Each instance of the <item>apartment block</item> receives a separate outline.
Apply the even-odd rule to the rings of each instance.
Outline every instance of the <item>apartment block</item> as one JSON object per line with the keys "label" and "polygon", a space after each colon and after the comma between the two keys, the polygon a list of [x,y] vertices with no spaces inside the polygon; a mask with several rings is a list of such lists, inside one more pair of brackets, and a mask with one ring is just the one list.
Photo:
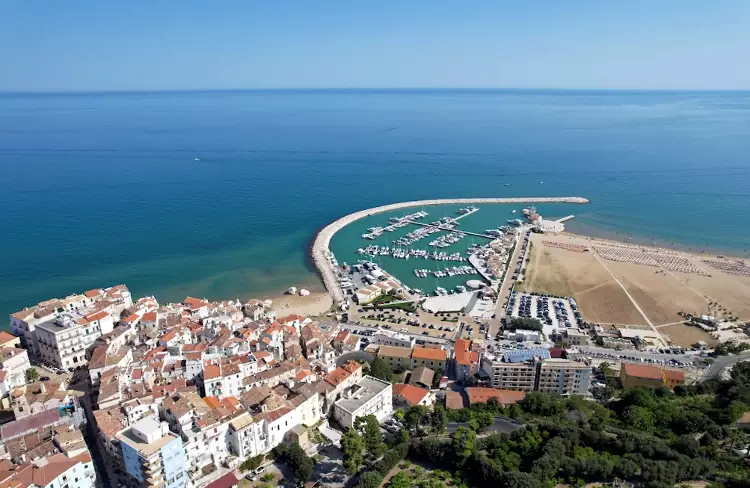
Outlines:
{"label": "apartment block", "polygon": [[126,472],[143,488],[158,488],[163,486],[167,488],[183,488],[187,486],[189,481],[185,454],[181,438],[170,432],[167,422],[160,423],[149,417],[138,422],[117,436],[121,443],[123,464]]}
{"label": "apartment block", "polygon": [[374,414],[380,423],[393,413],[392,399],[392,387],[391,383],[369,376],[364,376],[352,389],[344,392],[341,399],[335,402],[333,410],[333,416],[342,427],[353,428],[356,418]]}
{"label": "apartment block", "polygon": [[[555,392],[564,395],[587,395],[590,384],[591,368],[585,364],[563,359],[551,359],[547,351],[546,357],[530,357],[518,356],[514,358],[502,357],[486,357],[482,362],[482,370],[489,378],[492,388],[529,392],[534,391]],[[511,359],[521,359],[516,362]]]}

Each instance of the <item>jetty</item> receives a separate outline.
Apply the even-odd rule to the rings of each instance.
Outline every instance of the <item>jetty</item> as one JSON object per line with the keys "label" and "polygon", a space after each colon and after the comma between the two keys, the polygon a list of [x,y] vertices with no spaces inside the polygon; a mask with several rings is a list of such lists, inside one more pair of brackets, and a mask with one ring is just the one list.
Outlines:
{"label": "jetty", "polygon": [[567,216],[556,220],[557,223],[563,223],[572,219],[576,216],[574,215],[569,215]]}
{"label": "jetty", "polygon": [[581,197],[528,197],[524,198],[477,198],[443,199],[421,200],[395,203],[358,211],[345,216],[324,227],[317,235],[311,248],[311,253],[313,261],[320,274],[326,288],[334,300],[339,303],[343,303],[346,298],[338,282],[337,271],[329,259],[330,253],[329,249],[330,241],[334,234],[342,228],[355,221],[372,215],[404,208],[430,206],[448,204],[510,204],[515,203],[519,204],[532,203],[561,203],[584,204],[589,203],[588,199]]}
{"label": "jetty", "polygon": [[458,232],[463,234],[475,236],[485,238],[492,240],[497,237],[484,234],[474,232],[470,231],[462,230],[450,227],[444,227],[441,225],[427,224],[414,221],[408,221],[409,223],[425,227],[429,227],[436,228],[442,231],[453,232]]}

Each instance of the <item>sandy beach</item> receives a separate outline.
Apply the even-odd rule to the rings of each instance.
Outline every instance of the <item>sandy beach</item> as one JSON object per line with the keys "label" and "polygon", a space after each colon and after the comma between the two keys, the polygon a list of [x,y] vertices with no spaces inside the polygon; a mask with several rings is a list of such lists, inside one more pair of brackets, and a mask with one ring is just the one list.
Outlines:
{"label": "sandy beach", "polygon": [[278,311],[279,316],[295,314],[307,317],[313,317],[325,314],[330,309],[333,304],[333,300],[329,294],[324,292],[316,292],[304,297],[297,295],[284,295],[263,297],[263,300],[268,299],[272,300],[274,309]]}
{"label": "sandy beach", "polygon": [[574,297],[578,302],[585,320],[598,323],[652,325],[661,333],[669,336],[677,343],[692,343],[699,339],[712,342],[709,335],[696,328],[683,326],[678,312],[711,315],[727,319],[733,317],[743,320],[750,320],[750,277],[727,273],[708,264],[704,260],[717,260],[723,262],[736,262],[738,258],[720,257],[715,255],[688,253],[660,247],[651,247],[566,233],[556,235],[532,234],[532,245],[526,278],[518,289]]}

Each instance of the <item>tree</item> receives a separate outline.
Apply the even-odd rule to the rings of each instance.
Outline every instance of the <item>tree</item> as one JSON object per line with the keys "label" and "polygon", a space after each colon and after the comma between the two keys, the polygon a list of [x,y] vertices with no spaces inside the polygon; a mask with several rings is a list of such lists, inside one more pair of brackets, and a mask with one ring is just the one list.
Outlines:
{"label": "tree", "polygon": [[31,382],[36,381],[39,377],[39,375],[37,369],[33,367],[31,367],[26,370],[26,378],[27,382]]}
{"label": "tree", "polygon": [[447,413],[445,409],[441,404],[436,404],[430,416],[430,423],[433,430],[438,434],[442,434],[445,430],[448,424],[448,417]]}
{"label": "tree", "polygon": [[398,410],[395,410],[393,417],[400,422],[403,422],[404,420],[404,411],[400,409],[396,409]]}
{"label": "tree", "polygon": [[478,424],[479,430],[483,430],[489,427],[494,424],[494,416],[489,412],[478,412],[475,417]]}
{"label": "tree", "polygon": [[471,456],[476,447],[476,433],[468,428],[461,426],[454,432],[452,442],[453,452],[459,459],[464,461]]}
{"label": "tree", "polygon": [[361,431],[364,442],[365,448],[373,457],[377,458],[382,454],[386,447],[382,440],[382,436],[377,418],[371,414],[366,416],[357,418],[355,422],[355,427],[357,431]]}
{"label": "tree", "polygon": [[629,406],[625,412],[624,417],[624,421],[633,428],[644,431],[651,431],[654,427],[654,413],[645,407],[637,406]]}
{"label": "tree", "polygon": [[514,330],[519,329],[539,331],[543,331],[543,326],[541,322],[537,319],[533,318],[515,317],[510,320],[506,325],[506,329]]}
{"label": "tree", "polygon": [[435,389],[439,388],[440,382],[442,378],[444,375],[444,370],[440,368],[439,368],[434,372],[431,388]]}
{"label": "tree", "polygon": [[428,414],[428,408],[422,405],[418,405],[409,408],[405,415],[405,419],[406,423],[412,430],[416,430],[424,421]]}
{"label": "tree", "polygon": [[285,455],[285,460],[292,471],[295,480],[299,483],[303,483],[310,480],[314,472],[314,462],[296,442],[288,448]]}
{"label": "tree", "polygon": [[348,429],[341,438],[341,443],[343,454],[343,461],[346,471],[350,474],[355,474],[363,463],[363,451],[365,447],[365,444],[363,440],[356,431],[355,429]]}
{"label": "tree", "polygon": [[356,486],[358,488],[378,488],[383,480],[383,477],[379,472],[369,471],[362,474],[359,481]]}
{"label": "tree", "polygon": [[260,466],[263,462],[266,456],[262,454],[257,456],[246,459],[239,467],[241,471],[245,471],[254,470]]}
{"label": "tree", "polygon": [[376,357],[370,364],[370,370],[369,374],[374,377],[388,382],[392,381],[393,377],[393,372],[387,363],[381,357]]}
{"label": "tree", "polygon": [[412,480],[405,472],[401,471],[390,479],[388,484],[388,488],[411,488]]}

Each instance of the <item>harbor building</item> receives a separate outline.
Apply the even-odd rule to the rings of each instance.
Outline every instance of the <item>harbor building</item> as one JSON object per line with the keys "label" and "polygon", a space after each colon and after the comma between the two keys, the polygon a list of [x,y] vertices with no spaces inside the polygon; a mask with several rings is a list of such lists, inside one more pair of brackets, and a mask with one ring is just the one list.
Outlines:
{"label": "harbor building", "polygon": [[344,392],[341,399],[334,403],[333,415],[336,420],[342,427],[353,428],[356,418],[374,414],[380,424],[393,413],[392,399],[392,387],[391,383],[369,376],[364,376],[352,389]]}
{"label": "harbor building", "polygon": [[167,488],[179,488],[186,487],[189,481],[184,449],[181,438],[170,431],[167,422],[158,422],[149,416],[133,424],[129,429],[117,435],[121,443],[123,463],[126,472],[144,488],[157,488],[163,486]]}

